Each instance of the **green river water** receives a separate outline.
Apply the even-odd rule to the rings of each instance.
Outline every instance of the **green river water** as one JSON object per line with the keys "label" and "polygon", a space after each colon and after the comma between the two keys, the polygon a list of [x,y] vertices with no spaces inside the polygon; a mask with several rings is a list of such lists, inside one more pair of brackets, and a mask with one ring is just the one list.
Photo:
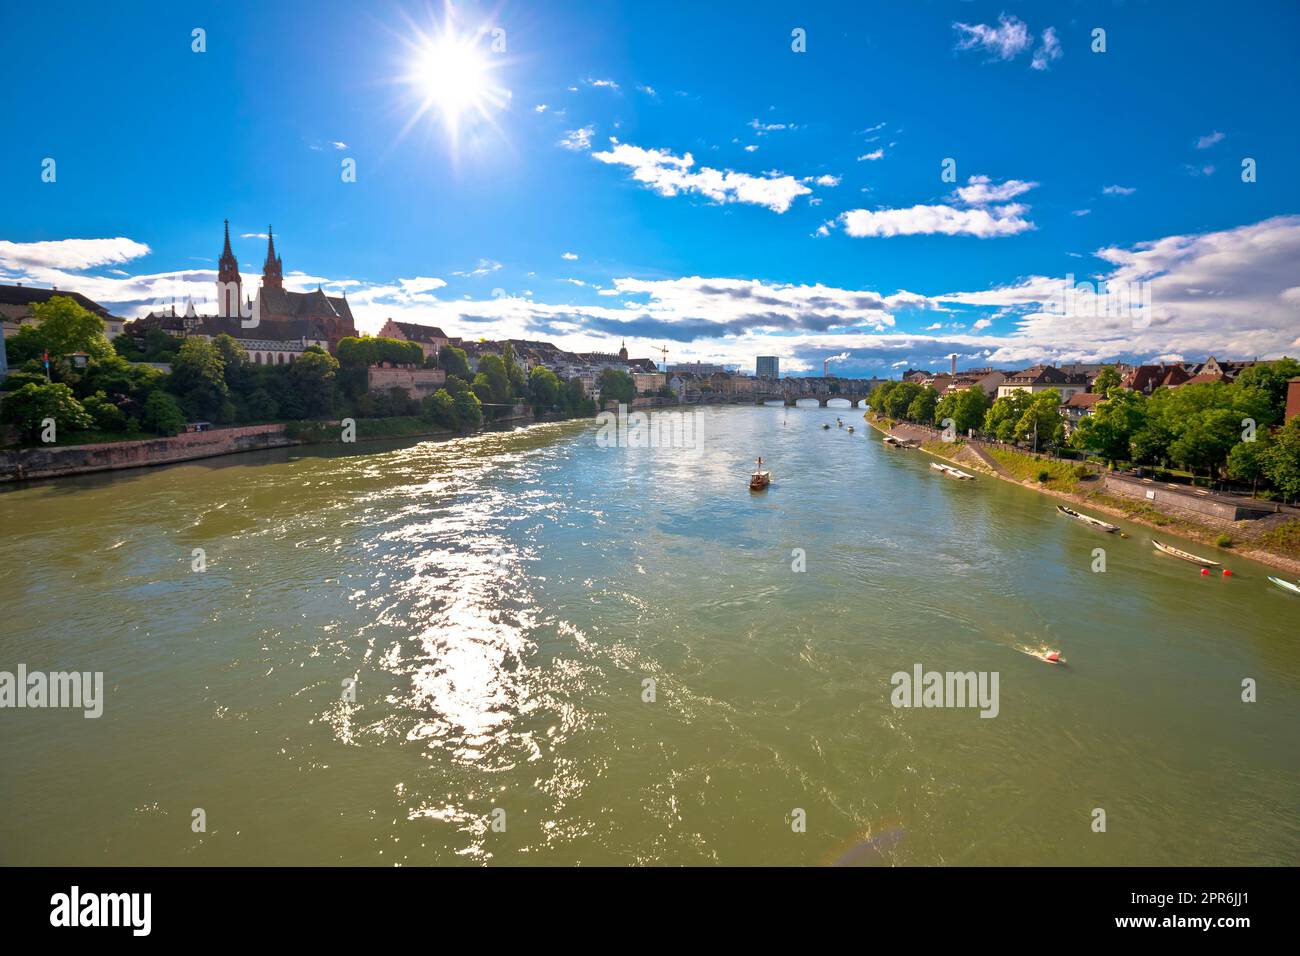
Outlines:
{"label": "green river water", "polygon": [[[1300,856],[1300,599],[1268,585],[1266,568],[1229,556],[1230,579],[1154,553],[1149,529],[1128,525],[1123,541],[1057,516],[1053,499],[988,478],[958,483],[929,470],[923,453],[887,450],[854,409],[709,408],[698,411],[703,448],[602,448],[593,422],[570,422],[441,442],[314,446],[12,487],[0,492],[0,669],[103,671],[106,701],[98,720],[74,710],[0,709],[0,863],[11,864],[1150,864],[1289,864]],[[894,708],[890,675],[925,670],[997,672],[1001,697],[994,719],[969,708]],[[771,489],[751,495],[745,478],[760,452],[775,475]],[[1059,647],[1069,666],[1049,666],[1025,652]],[[1243,679],[1256,681],[1258,701],[1242,702]],[[206,813],[206,832],[192,832],[193,809]],[[206,553],[206,572],[191,570],[194,548]],[[1094,808],[1106,811],[1106,832],[1093,832]],[[1092,571],[1097,547],[1106,549],[1106,572]],[[841,416],[857,430],[819,427]]]}

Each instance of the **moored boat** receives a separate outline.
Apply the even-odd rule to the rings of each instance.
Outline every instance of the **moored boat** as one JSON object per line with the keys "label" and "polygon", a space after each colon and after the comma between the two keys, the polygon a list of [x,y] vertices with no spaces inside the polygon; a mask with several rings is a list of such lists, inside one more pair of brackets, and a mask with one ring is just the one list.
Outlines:
{"label": "moored boat", "polygon": [[1067,516],[1098,528],[1104,531],[1112,533],[1120,531],[1119,527],[1084,514],[1062,505],[1057,505],[1057,511]]}
{"label": "moored boat", "polygon": [[1195,563],[1207,566],[1219,567],[1220,563],[1212,560],[1203,558],[1177,548],[1162,543],[1153,539],[1152,543],[1157,550],[1175,557]]}
{"label": "moored boat", "polygon": [[932,462],[929,468],[940,472],[949,477],[960,480],[974,480],[974,476],[959,469],[936,462]]}
{"label": "moored boat", "polygon": [[1286,590],[1296,594],[1300,594],[1300,584],[1295,583],[1282,579],[1273,576],[1269,576],[1268,580],[1274,584]]}

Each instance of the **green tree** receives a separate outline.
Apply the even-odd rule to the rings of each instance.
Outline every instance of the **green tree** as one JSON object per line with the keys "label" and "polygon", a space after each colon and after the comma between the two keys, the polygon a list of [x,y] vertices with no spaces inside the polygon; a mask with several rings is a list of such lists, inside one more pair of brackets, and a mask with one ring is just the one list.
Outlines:
{"label": "green tree", "polygon": [[932,387],[927,387],[922,388],[907,408],[907,417],[913,421],[925,424],[933,423],[935,416],[935,412],[938,401],[938,392]]}
{"label": "green tree", "polygon": [[631,405],[636,393],[634,379],[627,373],[619,369],[605,368],[601,372],[597,380],[601,406],[610,401]]}
{"label": "green tree", "polygon": [[527,382],[524,368],[518,363],[511,343],[505,342],[502,352],[502,359],[511,388],[510,397],[513,398],[525,395]]}
{"label": "green tree", "polygon": [[432,395],[425,397],[421,403],[421,418],[439,426],[451,428],[456,426],[455,409],[455,401],[451,394],[445,389],[439,389]]}
{"label": "green tree", "polygon": [[1028,391],[1016,390],[995,400],[986,414],[982,431],[1000,441],[1009,443],[1015,441],[1017,426],[1028,410],[1033,397]]}
{"label": "green tree", "polygon": [[975,385],[943,396],[938,403],[934,415],[935,421],[941,424],[946,419],[952,419],[954,427],[958,434],[964,434],[971,430],[980,428],[990,405],[988,397],[981,387]]}
{"label": "green tree", "polygon": [[1093,451],[1113,466],[1116,462],[1133,460],[1131,442],[1145,424],[1145,395],[1115,386],[1108,391],[1108,397],[1095,405],[1092,415],[1084,418],[1069,438],[1071,446],[1078,449]]}
{"label": "green tree", "polygon": [[179,398],[182,409],[193,420],[221,420],[228,399],[229,389],[225,379],[224,364],[220,350],[211,342],[196,338],[191,338],[184,341],[173,364],[171,377],[168,384],[169,390]]}
{"label": "green tree", "polygon": [[101,318],[82,307],[72,298],[64,296],[52,296],[48,301],[31,305],[31,311],[36,324],[22,326],[18,338],[22,338],[25,332],[34,335],[39,352],[48,350],[51,356],[67,356],[76,352],[84,352],[94,359],[106,358],[116,353],[105,335],[105,323]]}
{"label": "green tree", "polygon": [[77,400],[68,386],[62,383],[28,383],[6,397],[0,407],[0,421],[15,427],[24,438],[32,441],[39,440],[47,419],[53,419],[56,429],[56,438],[62,433],[79,431],[91,428],[95,421]]}
{"label": "green tree", "polygon": [[1064,434],[1064,423],[1059,410],[1061,400],[1059,391],[1053,387],[1042,392],[1033,394],[1024,413],[1016,424],[1013,433],[1016,440],[1022,442],[1033,442],[1037,450],[1062,443]]}
{"label": "green tree", "polygon": [[1273,443],[1270,431],[1263,429],[1256,434],[1254,441],[1242,441],[1233,446],[1229,452],[1225,470],[1230,477],[1237,481],[1250,482],[1252,486],[1252,492],[1257,491],[1259,480],[1267,478]]}
{"label": "green tree", "polygon": [[917,382],[901,381],[894,384],[893,388],[888,391],[883,398],[883,407],[887,415],[892,418],[906,418],[912,403],[922,393],[922,387]]}
{"label": "green tree", "polygon": [[448,376],[455,376],[465,381],[470,381],[472,378],[466,352],[449,344],[445,344],[440,349],[438,355],[438,365],[445,371]]}
{"label": "green tree", "polygon": [[1294,416],[1275,432],[1265,460],[1265,473],[1270,483],[1288,500],[1300,499],[1300,416]]}
{"label": "green tree", "polygon": [[535,414],[539,416],[545,411],[557,405],[562,387],[560,380],[553,372],[542,366],[535,366],[530,371],[527,390],[529,402],[534,409]]}
{"label": "green tree", "polygon": [[1242,371],[1236,378],[1233,384],[1241,388],[1260,388],[1267,397],[1267,401],[1273,413],[1269,420],[1274,423],[1281,423],[1285,416],[1287,384],[1290,379],[1300,375],[1300,362],[1288,356],[1274,362],[1252,366]]}
{"label": "green tree", "polygon": [[1116,366],[1106,366],[1101,371],[1094,382],[1091,390],[1095,393],[1105,396],[1113,388],[1120,386],[1122,380]]}
{"label": "green tree", "polygon": [[473,391],[465,389],[454,396],[453,405],[455,413],[455,425],[462,431],[468,431],[478,428],[482,421],[482,411],[480,401]]}
{"label": "green tree", "polygon": [[317,346],[311,346],[304,350],[301,356],[287,367],[287,375],[290,385],[301,401],[303,417],[318,418],[332,414],[335,402],[335,379],[340,365],[336,359]]}
{"label": "green tree", "polygon": [[229,334],[223,333],[213,337],[212,343],[220,355],[223,365],[223,375],[230,392],[238,392],[245,389],[248,379],[249,357],[243,346]]}
{"label": "green tree", "polygon": [[169,436],[177,434],[185,424],[185,416],[180,406],[171,394],[159,388],[149,394],[144,404],[142,419],[143,426],[161,436]]}
{"label": "green tree", "polygon": [[104,392],[100,391],[81,399],[82,405],[94,421],[94,427],[102,431],[114,432],[124,430],[127,426],[127,417],[119,407],[108,399]]}

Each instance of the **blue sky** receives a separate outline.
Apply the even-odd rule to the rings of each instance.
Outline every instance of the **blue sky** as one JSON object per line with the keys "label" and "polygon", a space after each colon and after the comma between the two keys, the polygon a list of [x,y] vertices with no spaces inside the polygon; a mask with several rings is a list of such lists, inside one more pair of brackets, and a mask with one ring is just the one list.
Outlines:
{"label": "blue sky", "polygon": [[[790,5],[602,2],[463,4],[355,3],[6,5],[0,15],[0,56],[8,80],[9,137],[0,159],[0,280],[74,288],[129,316],[179,294],[210,298],[223,218],[229,218],[247,289],[255,289],[271,222],[290,286],[346,292],[363,327],[375,331],[386,317],[430,323],[467,338],[517,336],[612,351],[625,336],[634,355],[728,361],[752,369],[755,354],[780,354],[784,371],[816,371],[834,354],[840,374],[890,374],[910,365],[1012,366],[1048,362],[1300,353],[1300,136],[1293,114],[1300,77],[1294,50],[1300,19],[1296,3],[1148,3],[933,2]],[[483,62],[488,89],[449,136],[444,85],[428,109],[427,47],[450,30]],[[1068,277],[1150,284],[1150,307],[1140,315],[1061,314],[1055,303]],[[1244,158],[1255,160],[1256,182],[1241,181]],[[1105,29],[1105,52],[1092,52],[1094,28]],[[194,28],[205,30],[206,52],[192,51]],[[343,160],[355,160],[356,182],[342,181]],[[44,159],[55,160],[55,182],[41,181]],[[944,159],[955,160],[955,183],[941,179]],[[806,52],[794,52],[792,30],[804,30]],[[493,29],[504,30],[504,51],[492,51]],[[474,71],[453,92],[473,92]]]}

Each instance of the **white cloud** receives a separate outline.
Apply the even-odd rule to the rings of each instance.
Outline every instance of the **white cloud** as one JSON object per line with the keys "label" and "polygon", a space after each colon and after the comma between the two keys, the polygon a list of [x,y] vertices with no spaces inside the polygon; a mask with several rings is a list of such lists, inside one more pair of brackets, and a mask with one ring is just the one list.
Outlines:
{"label": "white cloud", "polygon": [[802,181],[806,183],[812,183],[819,186],[828,187],[834,187],[839,185],[841,181],[840,177],[829,174],[825,174],[815,177],[805,177]]}
{"label": "white cloud", "polygon": [[978,206],[1006,202],[1036,187],[1039,183],[1021,181],[1012,179],[995,185],[988,176],[978,175],[968,178],[968,185],[955,190],[954,197],[957,201],[970,205]]}
{"label": "white cloud", "polygon": [[610,79],[594,79],[589,77],[585,82],[590,86],[598,88],[607,88],[615,91],[619,91],[620,87],[618,83]]}
{"label": "white cloud", "polygon": [[587,126],[578,129],[566,131],[565,135],[556,145],[574,151],[585,151],[591,149],[591,138],[594,133],[594,126]]}
{"label": "white cloud", "polygon": [[879,148],[875,150],[857,157],[857,161],[874,161],[883,158],[884,154],[884,150]]}
{"label": "white cloud", "polygon": [[560,257],[566,260],[576,260],[579,258],[577,254],[570,252],[564,252]]}
{"label": "white cloud", "polygon": [[547,103],[541,103],[534,106],[534,111],[538,113],[545,113],[549,107]]}
{"label": "white cloud", "polygon": [[760,147],[754,144],[744,146],[744,150],[751,153],[757,151]]}
{"label": "white cloud", "polygon": [[902,235],[969,235],[981,238],[1014,235],[1034,228],[1032,223],[1022,218],[1027,207],[1017,204],[998,207],[963,209],[942,205],[916,205],[912,207],[877,211],[858,209],[842,213],[841,220],[847,233],[854,237],[886,237]]}
{"label": "white cloud", "polygon": [[1031,68],[1035,70],[1046,70],[1052,62],[1062,57],[1063,53],[1060,42],[1053,27],[1048,27],[1043,31],[1039,48],[1034,52],[1031,63]]}
{"label": "white cloud", "polygon": [[451,274],[458,276],[474,278],[483,276],[502,269],[502,264],[494,260],[480,258],[474,270],[464,271],[456,271]]}
{"label": "white cloud", "polygon": [[875,210],[855,209],[843,213],[839,219],[847,234],[854,237],[888,237],[902,235],[968,235],[984,238],[1013,235],[1035,228],[1025,217],[1029,206],[1005,202],[1034,188],[1037,183],[1014,180],[994,184],[988,176],[971,176],[967,186],[958,188],[950,199],[958,205],[936,204],[920,204],[907,208]]}
{"label": "white cloud", "polygon": [[1091,213],[1091,209],[1086,208],[1072,211],[1072,215],[1079,217],[1087,216]]}
{"label": "white cloud", "polygon": [[981,24],[954,23],[953,27],[959,34],[956,50],[980,49],[988,53],[996,60],[1011,60],[1030,47],[1032,40],[1027,24],[1019,18],[1002,14],[997,27]]}
{"label": "white cloud", "polygon": [[397,280],[404,293],[412,295],[432,291],[444,287],[448,284],[442,279],[434,277],[416,277],[408,279],[404,278]]}
{"label": "white cloud", "polygon": [[1136,187],[1128,187],[1117,185],[1111,185],[1103,188],[1103,193],[1107,195],[1131,195],[1137,191]]}
{"label": "white cloud", "polygon": [[606,164],[621,165],[631,168],[634,179],[649,186],[661,195],[670,197],[686,192],[699,193],[718,203],[736,202],[761,206],[783,214],[797,197],[811,193],[810,189],[790,175],[771,175],[760,177],[729,170],[718,170],[703,166],[693,169],[696,161],[689,152],[679,157],[664,149],[645,149],[611,139],[612,148],[608,151],[591,153],[594,158]]}
{"label": "white cloud", "polygon": [[651,86],[642,84],[638,84],[637,89],[642,92],[651,97],[657,99],[659,96],[658,92]]}
{"label": "white cloud", "polygon": [[60,270],[78,270],[127,261],[149,254],[151,250],[148,245],[123,237],[101,239],[70,239],[24,243],[0,241],[0,267],[11,269],[23,269],[44,268]]}
{"label": "white cloud", "polygon": [[348,144],[344,142],[340,141],[334,141],[330,144],[337,150],[344,150],[348,148]]}
{"label": "white cloud", "polygon": [[1225,134],[1219,131],[1215,131],[1210,134],[1199,137],[1196,143],[1196,148],[1201,150],[1206,149],[1221,141],[1225,138]]}

